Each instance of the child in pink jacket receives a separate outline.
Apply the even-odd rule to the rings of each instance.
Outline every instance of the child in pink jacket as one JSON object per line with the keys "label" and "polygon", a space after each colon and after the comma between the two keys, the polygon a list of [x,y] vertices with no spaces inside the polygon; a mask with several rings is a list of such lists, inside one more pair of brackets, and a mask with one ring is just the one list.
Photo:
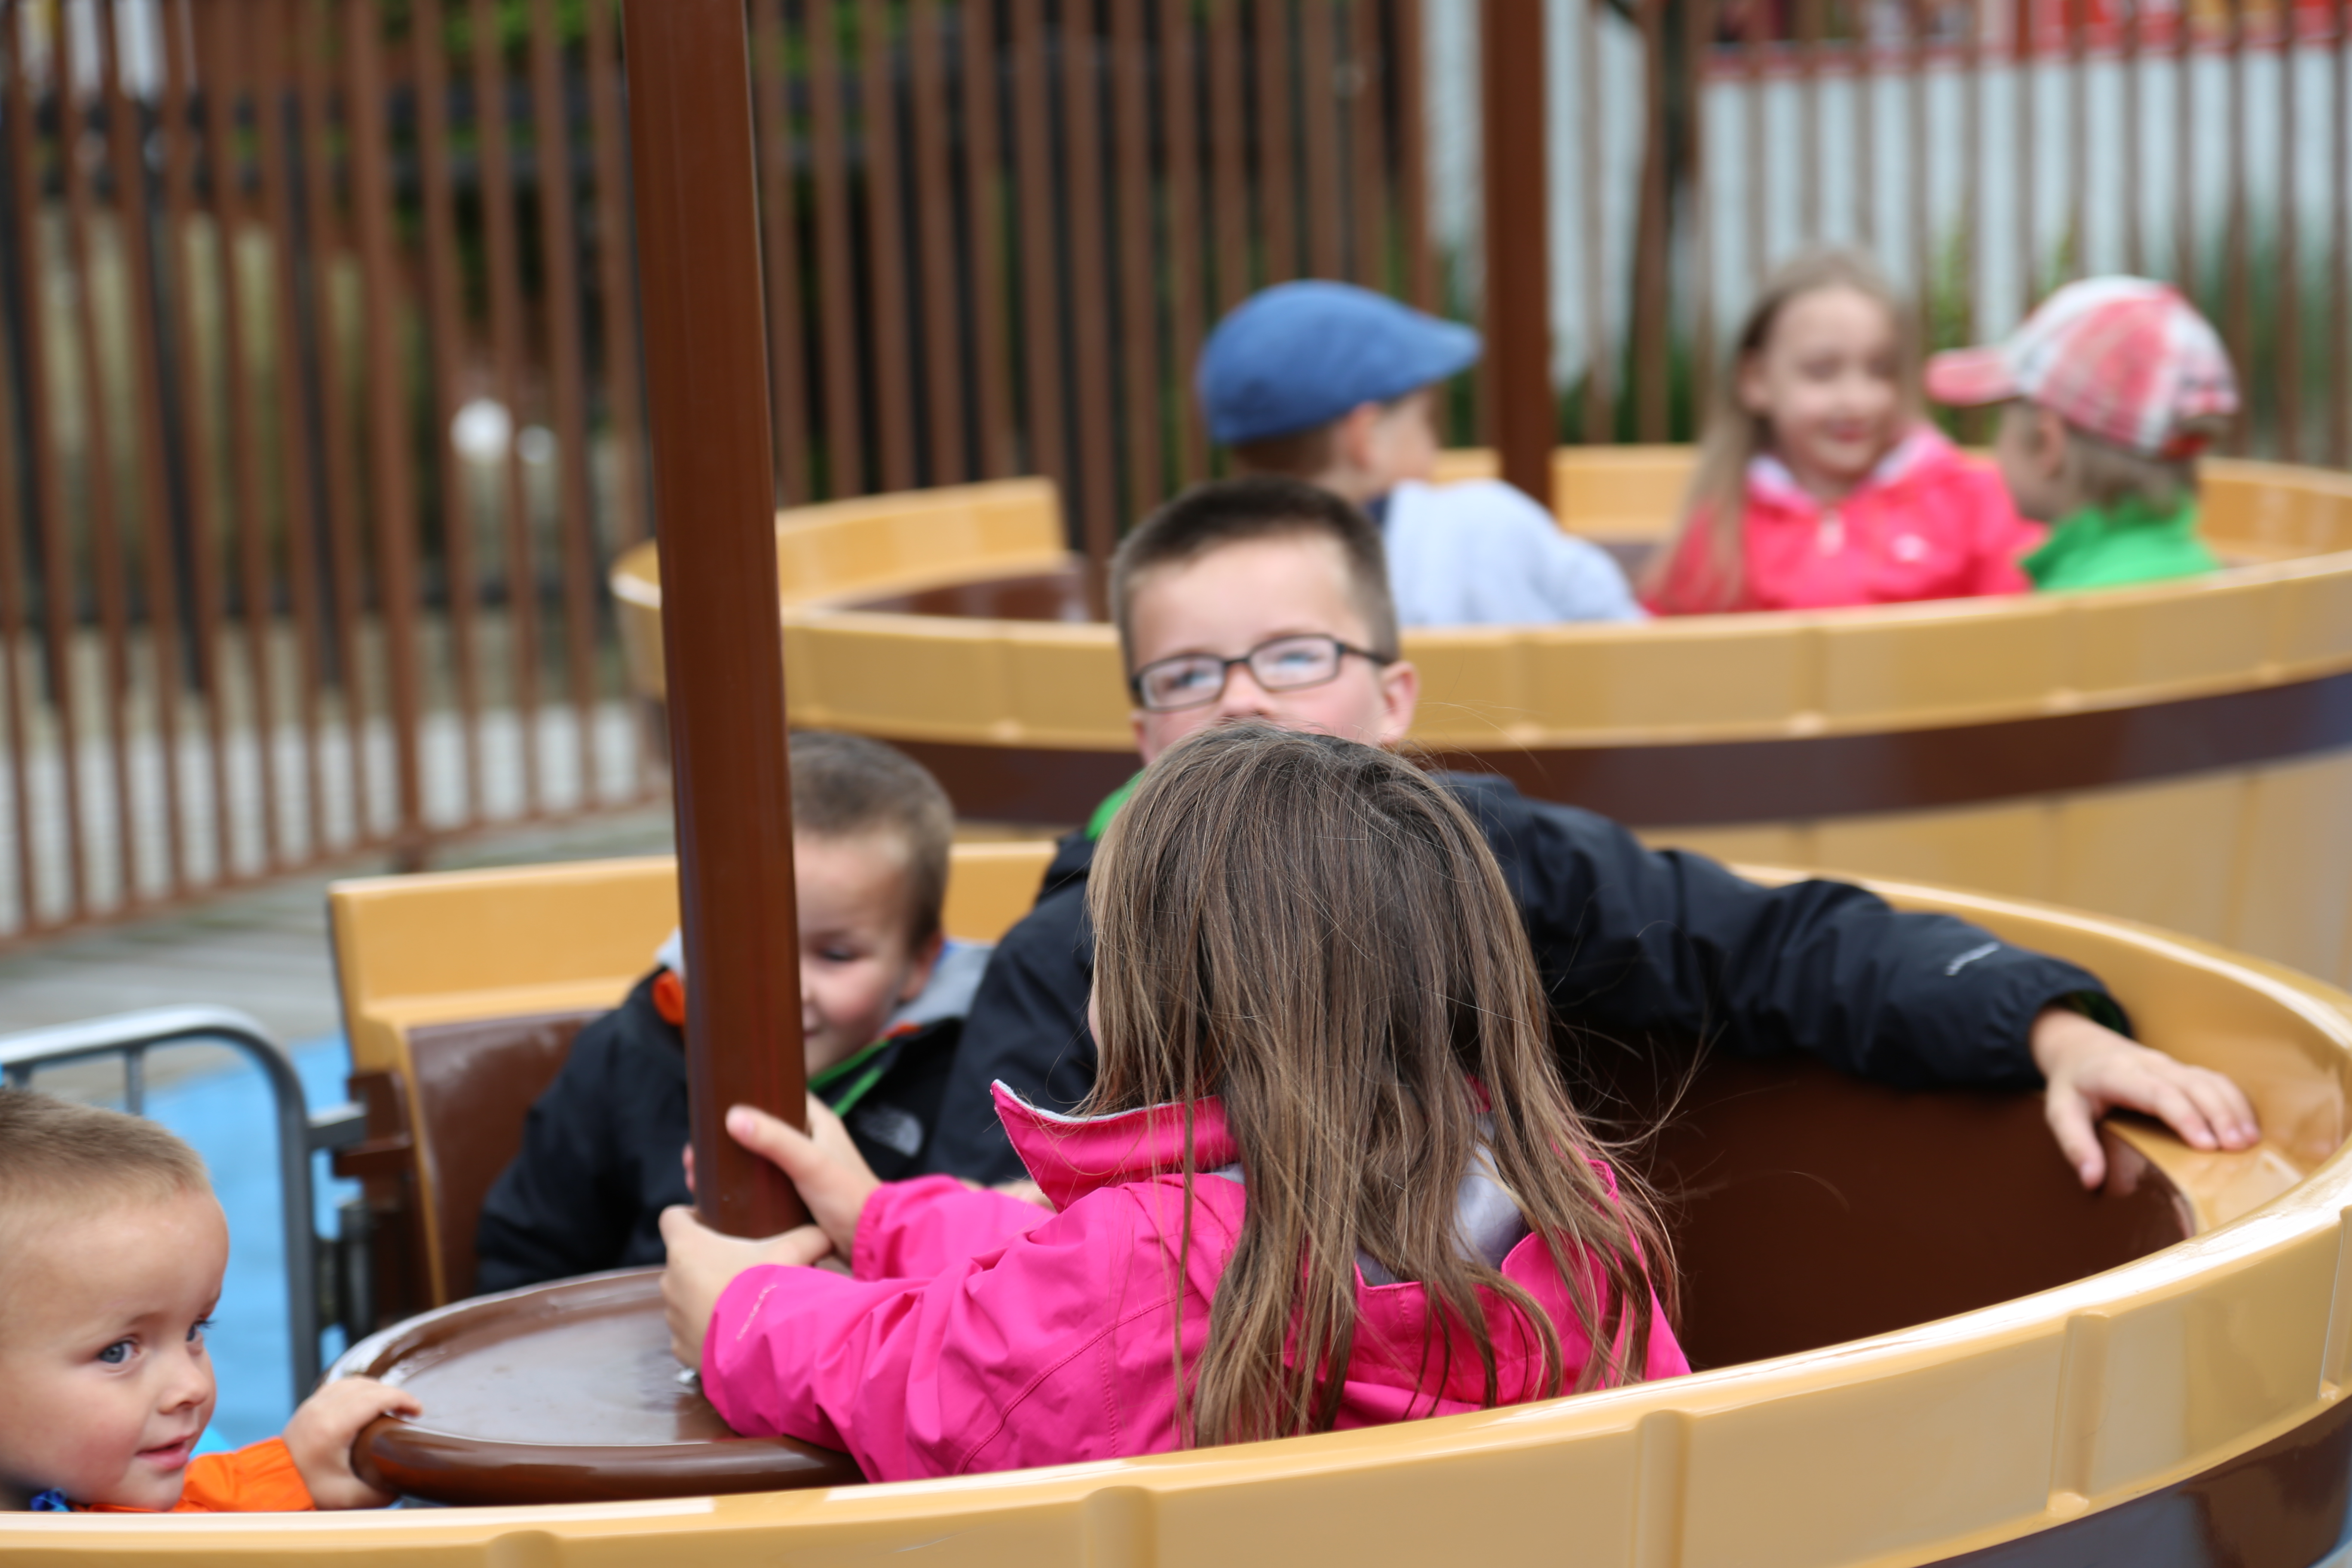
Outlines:
{"label": "child in pink jacket", "polygon": [[1797,259],[1769,279],[1744,327],[1719,386],[1684,517],[1643,575],[1643,599],[1658,614],[1822,608],[2024,592],[2031,586],[2017,561],[2039,542],[2042,530],[2019,517],[1996,468],[1963,455],[1919,416],[1907,315],[1872,267],[1847,253],[1823,252]]}
{"label": "child in pink jacket", "polygon": [[[1513,903],[1479,832],[1454,799],[1403,760],[1352,742],[1251,724],[1214,728],[1179,745],[1150,770],[1105,837],[1088,893],[1097,930],[1097,1088],[1084,1113],[1057,1117],[996,1089],[999,1114],[1055,1213],[943,1177],[877,1184],[822,1125],[815,1141],[738,1107],[730,1131],[791,1173],[818,1223],[763,1243],[719,1237],[681,1208],[667,1212],[665,1291],[675,1344],[731,1426],[845,1449],[877,1481],[1124,1457],[1474,1410],[1688,1371],[1658,1298],[1666,1253],[1644,1203],[1619,1187],[1565,1095],[1547,1039],[1548,1009]],[[851,1277],[806,1268],[831,1248],[847,1256]]]}

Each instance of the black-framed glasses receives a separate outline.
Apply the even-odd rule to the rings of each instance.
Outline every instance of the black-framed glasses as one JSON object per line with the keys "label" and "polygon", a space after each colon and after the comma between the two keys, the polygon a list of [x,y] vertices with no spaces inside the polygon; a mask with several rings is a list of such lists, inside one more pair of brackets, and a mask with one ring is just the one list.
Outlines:
{"label": "black-framed glasses", "polygon": [[1325,635],[1293,635],[1270,639],[1235,658],[1206,654],[1181,655],[1147,664],[1130,678],[1130,690],[1142,708],[1154,712],[1177,711],[1210,704],[1222,697],[1234,666],[1247,666],[1259,687],[1269,692],[1299,690],[1327,683],[1338,678],[1345,657],[1352,654],[1384,667],[1392,659]]}

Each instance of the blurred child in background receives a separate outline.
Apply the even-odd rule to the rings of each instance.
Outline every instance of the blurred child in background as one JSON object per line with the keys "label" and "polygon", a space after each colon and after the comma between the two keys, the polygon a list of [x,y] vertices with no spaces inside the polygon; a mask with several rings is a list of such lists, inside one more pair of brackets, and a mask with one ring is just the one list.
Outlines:
{"label": "blurred child in background", "polygon": [[1433,483],[1441,447],[1436,414],[1442,383],[1475,363],[1482,348],[1478,333],[1352,285],[1312,279],[1269,288],[1240,304],[1220,322],[1202,350],[1195,387],[1213,440],[1230,447],[1237,473],[1302,479],[1361,508],[1381,529],[1400,624],[1405,626],[1640,619],[1643,614],[1619,565],[1601,546],[1563,531],[1550,513],[1528,495],[1496,479]]}
{"label": "blurred child in background", "polygon": [[1940,353],[1927,366],[1929,395],[1952,405],[2005,404],[1995,450],[2000,473],[2020,513],[2054,525],[2045,542],[2021,563],[2036,588],[2046,591],[2101,588],[2201,574],[2221,564],[2198,535],[2198,456],[2239,408],[2239,400],[2227,354],[2210,325],[2172,287],[2132,277],[2079,280],[2053,293],[2003,344]]}
{"label": "blurred child in background", "polygon": [[1696,475],[1679,523],[1643,576],[1643,600],[1658,614],[1821,608],[2023,592],[2029,584],[2016,560],[2040,540],[2040,531],[2019,517],[1993,468],[1963,455],[1920,416],[1913,321],[1873,265],[1850,252],[1822,251],[1795,259],[1769,279],[1718,376]]}

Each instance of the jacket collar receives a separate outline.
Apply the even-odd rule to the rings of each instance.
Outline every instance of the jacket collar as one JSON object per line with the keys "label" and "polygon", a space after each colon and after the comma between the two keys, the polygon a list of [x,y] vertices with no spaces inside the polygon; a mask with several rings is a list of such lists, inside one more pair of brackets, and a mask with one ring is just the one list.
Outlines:
{"label": "jacket collar", "polygon": [[1163,1104],[1106,1116],[1079,1118],[1033,1106],[1000,1080],[991,1086],[997,1112],[1016,1153],[1058,1211],[1096,1190],[1183,1171],[1188,1121],[1191,1131],[1193,1171],[1205,1174],[1237,1160],[1239,1153],[1226,1125],[1221,1100],[1208,1096],[1188,1106]]}
{"label": "jacket collar", "polygon": [[[1853,494],[1895,484],[1923,465],[1943,458],[1957,449],[1932,424],[1918,424],[1879,460]],[[1747,475],[1750,493],[1756,498],[1810,512],[1822,509],[1823,504],[1802,489],[1792,473],[1780,458],[1766,453],[1751,460]]]}

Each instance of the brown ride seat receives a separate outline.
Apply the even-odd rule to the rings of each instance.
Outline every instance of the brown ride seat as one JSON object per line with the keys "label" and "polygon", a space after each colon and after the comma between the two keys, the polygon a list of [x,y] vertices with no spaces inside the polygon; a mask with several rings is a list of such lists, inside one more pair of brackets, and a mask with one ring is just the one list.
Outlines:
{"label": "brown ride seat", "polygon": [[[518,1150],[527,1110],[553,1078],[580,1027],[623,999],[677,920],[675,860],[663,857],[506,869],[356,879],[332,885],[329,903],[346,1030],[352,1055],[352,1095],[367,1110],[367,1141],[336,1156],[337,1173],[360,1178],[374,1231],[368,1297],[354,1315],[361,1331],[474,1294],[476,1223],[487,1191]],[[992,941],[1032,902],[1052,846],[1024,842],[957,846],[943,918],[950,934],[963,941]]]}

